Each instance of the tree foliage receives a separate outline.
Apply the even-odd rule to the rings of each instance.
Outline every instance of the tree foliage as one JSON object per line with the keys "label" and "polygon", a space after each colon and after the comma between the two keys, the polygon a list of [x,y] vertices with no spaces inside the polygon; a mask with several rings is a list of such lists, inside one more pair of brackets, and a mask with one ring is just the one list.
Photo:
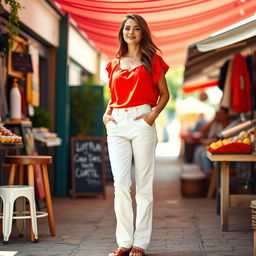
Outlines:
{"label": "tree foliage", "polygon": [[11,50],[14,44],[13,39],[14,37],[18,35],[19,31],[19,12],[22,7],[20,3],[16,0],[0,0],[0,4],[5,3],[8,7],[9,5],[10,10],[8,18],[8,22],[6,25],[6,26],[8,29],[8,40],[9,50]]}
{"label": "tree foliage", "polygon": [[167,105],[167,111],[171,113],[169,114],[174,114],[175,110],[175,104],[178,97],[181,97],[181,89],[183,78],[184,69],[182,67],[180,68],[173,69],[167,73],[166,78],[168,87],[170,94],[170,99]]}
{"label": "tree foliage", "polygon": [[98,103],[101,95],[99,91],[94,91],[88,86],[84,86],[80,87],[75,87],[71,89],[71,96],[70,115],[71,119],[75,125],[76,131],[76,136],[88,136],[92,133],[93,133],[96,127],[95,110],[99,109]]}

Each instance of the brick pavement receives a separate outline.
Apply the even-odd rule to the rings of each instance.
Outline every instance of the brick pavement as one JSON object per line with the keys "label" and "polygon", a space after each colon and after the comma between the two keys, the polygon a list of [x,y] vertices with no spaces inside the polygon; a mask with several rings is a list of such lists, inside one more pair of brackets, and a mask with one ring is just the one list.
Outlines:
{"label": "brick pavement", "polygon": [[[214,199],[210,200],[204,199],[183,199],[180,195],[179,179],[180,165],[179,161],[175,159],[163,158],[157,160],[157,167],[155,187],[154,219],[152,241],[147,252],[147,256],[252,256],[252,231],[250,225],[250,209],[231,209],[230,220],[230,232],[220,232],[220,218],[215,213],[216,204]],[[38,220],[40,243],[36,244],[29,242],[28,230],[23,238],[17,238],[15,228],[14,228],[8,245],[0,245],[0,256],[7,256],[8,251],[12,256],[11,251],[16,251],[18,256],[106,256],[106,254],[116,247],[114,235],[115,231],[115,221],[113,209],[113,192],[112,185],[107,185],[107,199],[82,198],[73,200],[68,198],[55,198],[54,201],[57,235],[56,237],[50,237],[46,218]]]}

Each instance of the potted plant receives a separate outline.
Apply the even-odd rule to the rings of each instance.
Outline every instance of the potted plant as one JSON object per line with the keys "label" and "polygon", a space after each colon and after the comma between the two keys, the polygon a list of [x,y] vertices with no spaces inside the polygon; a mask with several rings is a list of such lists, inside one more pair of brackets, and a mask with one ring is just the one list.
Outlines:
{"label": "potted plant", "polygon": [[50,114],[47,110],[37,107],[39,108],[35,108],[35,112],[33,116],[30,117],[31,121],[32,121],[33,127],[44,127],[50,129],[52,126],[52,118]]}

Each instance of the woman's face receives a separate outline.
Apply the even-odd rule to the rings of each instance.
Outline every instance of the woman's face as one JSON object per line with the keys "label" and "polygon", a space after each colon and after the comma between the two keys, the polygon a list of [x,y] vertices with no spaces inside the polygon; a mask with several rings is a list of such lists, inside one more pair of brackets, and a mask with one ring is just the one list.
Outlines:
{"label": "woman's face", "polygon": [[136,21],[132,19],[128,19],[125,24],[123,30],[123,36],[124,40],[128,45],[131,44],[139,44],[139,43],[141,40],[142,36],[142,32]]}

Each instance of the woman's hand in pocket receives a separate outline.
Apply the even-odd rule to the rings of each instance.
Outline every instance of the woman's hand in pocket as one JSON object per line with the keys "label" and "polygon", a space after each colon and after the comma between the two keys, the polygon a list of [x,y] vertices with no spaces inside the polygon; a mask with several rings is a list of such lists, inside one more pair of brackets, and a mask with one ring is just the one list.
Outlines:
{"label": "woman's hand in pocket", "polygon": [[117,124],[117,122],[111,115],[105,114],[103,116],[103,122],[105,125],[109,122],[111,121],[112,122],[116,124]]}
{"label": "woman's hand in pocket", "polygon": [[143,120],[151,126],[153,125],[155,120],[157,117],[157,116],[153,111],[149,113],[142,114],[136,117],[134,120],[145,119]]}

